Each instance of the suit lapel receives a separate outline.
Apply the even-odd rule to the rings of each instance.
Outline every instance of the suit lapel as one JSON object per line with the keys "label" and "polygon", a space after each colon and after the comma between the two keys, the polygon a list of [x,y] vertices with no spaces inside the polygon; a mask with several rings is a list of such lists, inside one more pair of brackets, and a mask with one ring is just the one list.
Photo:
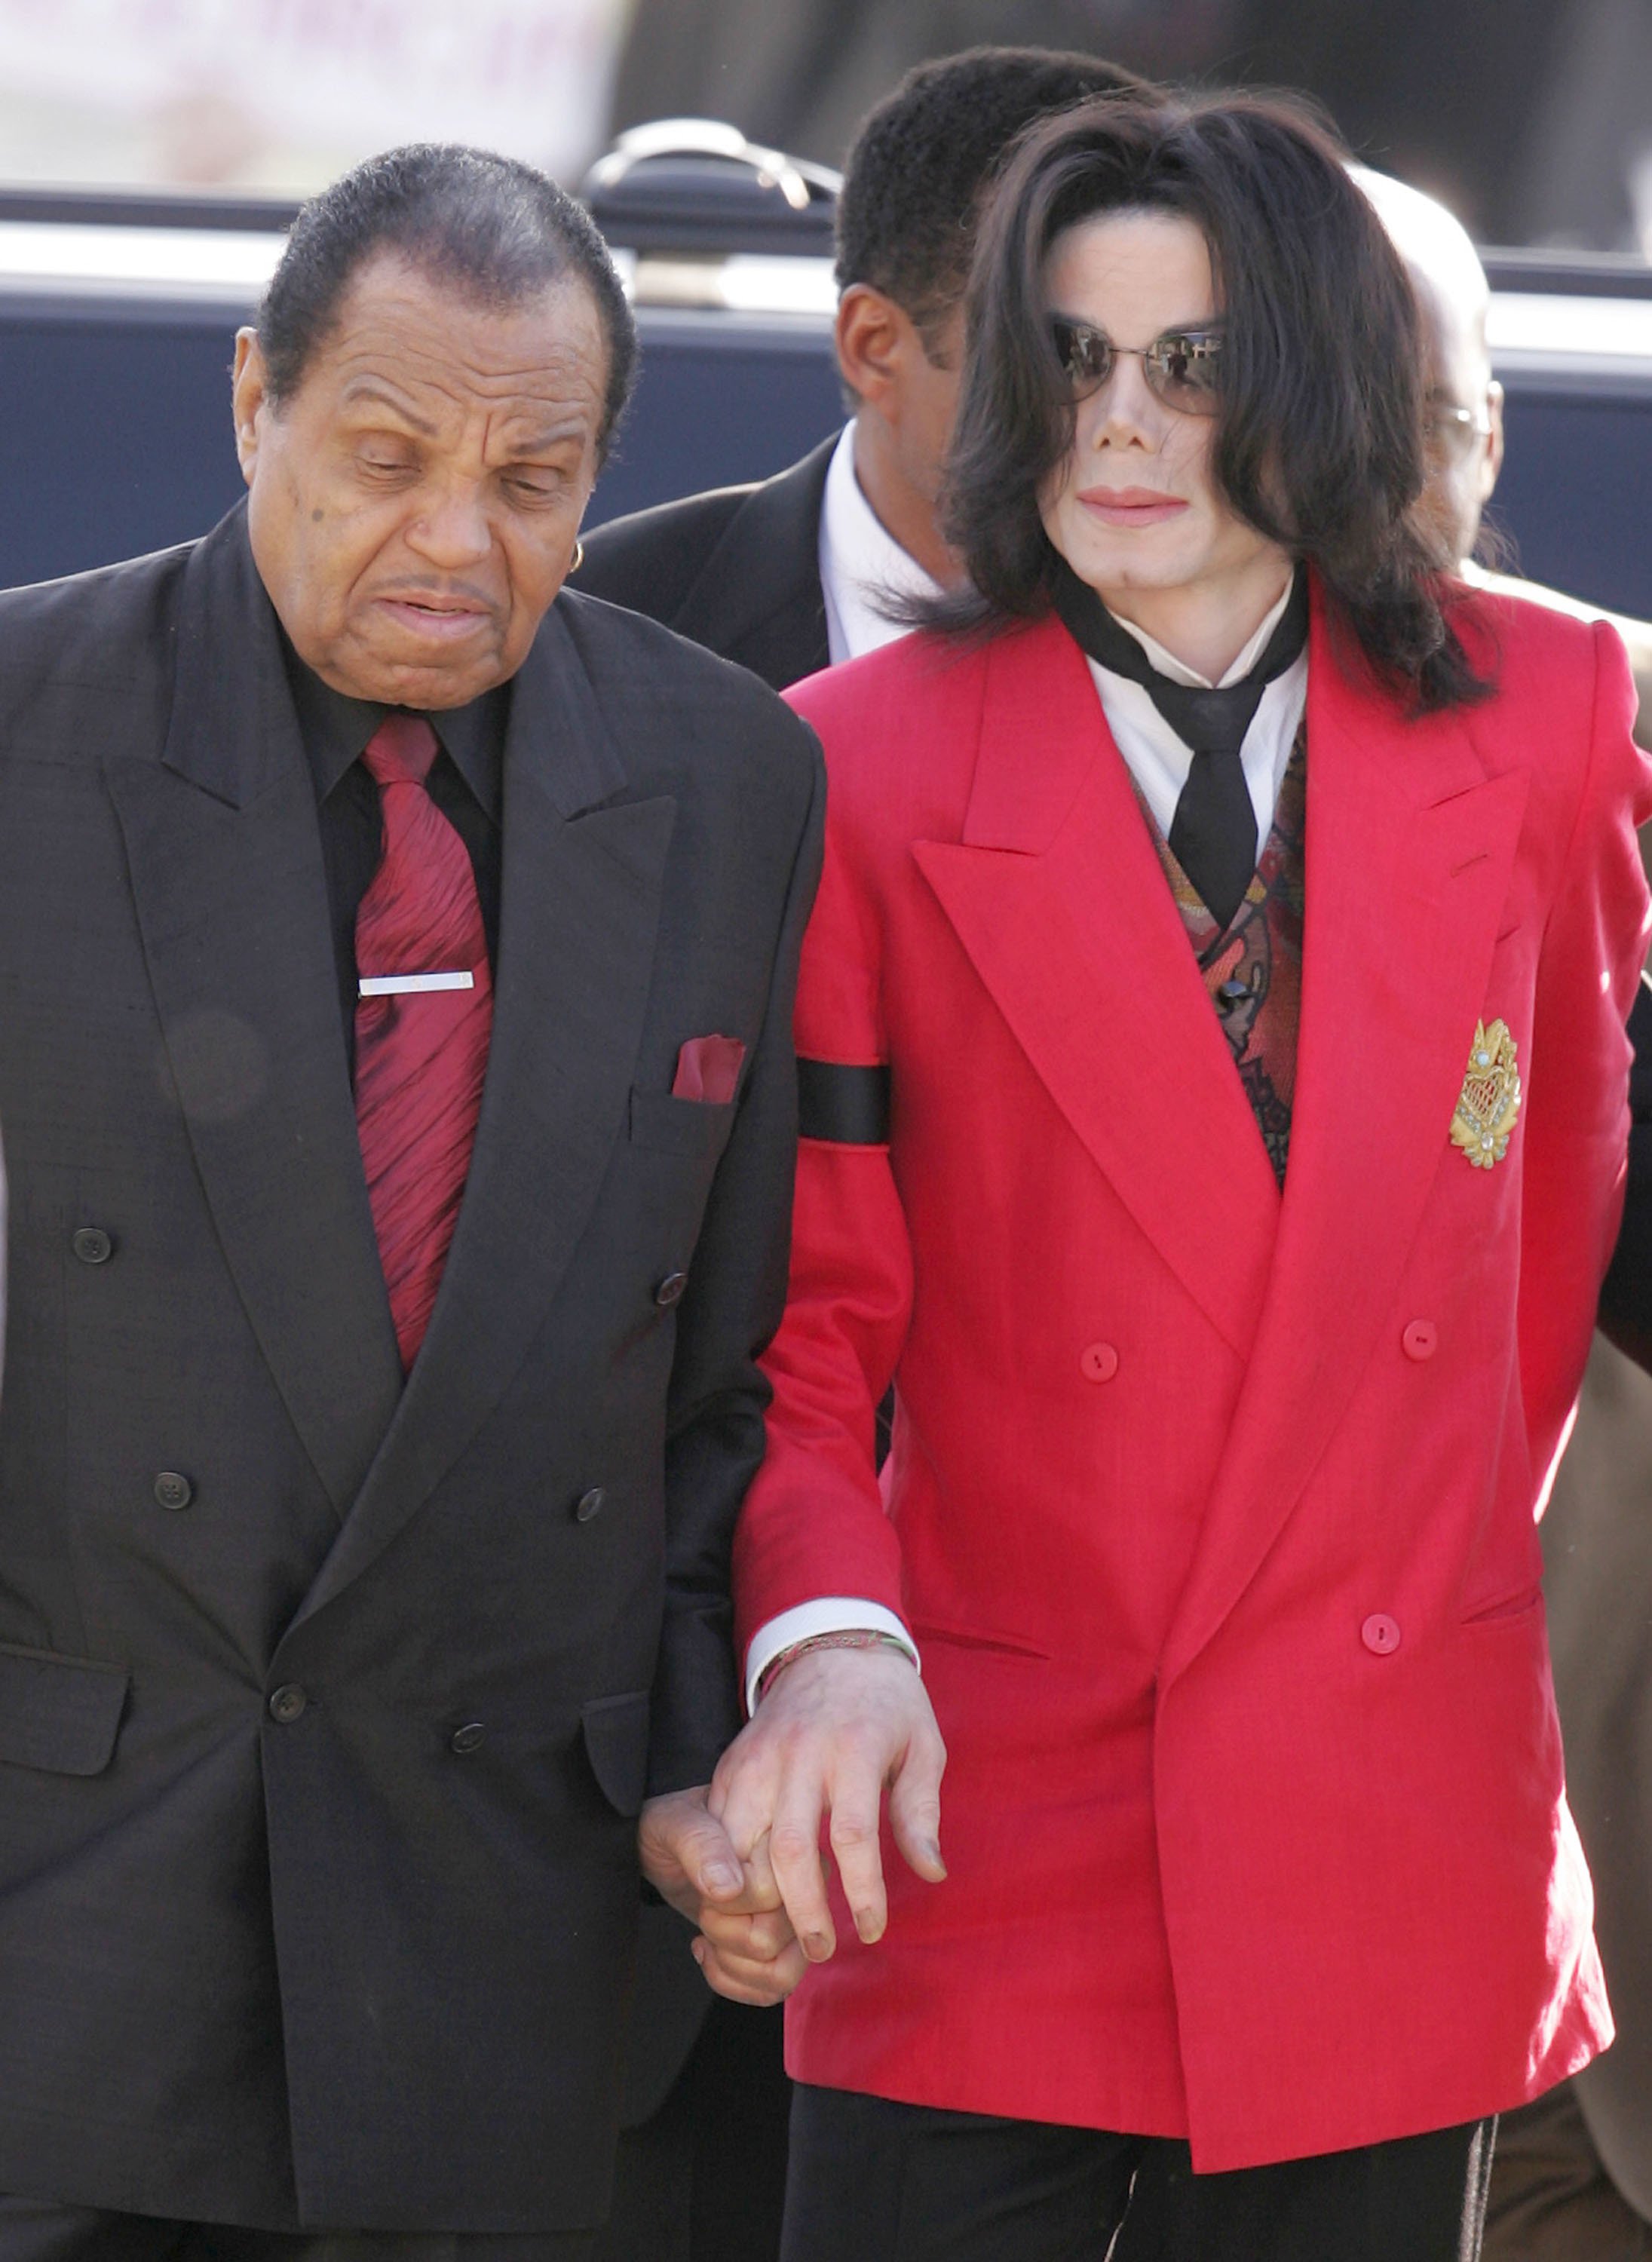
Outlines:
{"label": "suit lapel", "polygon": [[976,775],[962,844],[918,843],[915,855],[977,972],[1052,1098],[1141,1228],[1236,1353],[1248,1355],[1267,1277],[1280,1207],[1276,1182],[1121,757],[1111,741],[1088,670],[1074,642],[1053,619],[990,646]]}
{"label": "suit lapel", "polygon": [[622,1135],[652,975],[660,893],[676,806],[669,798],[604,806],[626,779],[572,639],[553,609],[515,684],[505,761],[501,910],[493,1037],[471,1173],[429,1330],[357,1504],[299,1615],[312,1616],[381,1552],[450,1469],[521,1367],[589,1217],[617,1137]]}
{"label": "suit lapel", "polygon": [[362,1170],[343,1034],[313,785],[294,717],[272,613],[257,581],[240,509],[192,553],[181,592],[172,710],[162,762],[113,759],[105,772],[125,838],[148,969],[190,1139],[226,1257],[266,1360],[315,1469],[341,1516],[352,1502],[400,1395],[401,1379]]}
{"label": "suit lapel", "polygon": [[1467,1165],[1448,1144],[1448,1129],[1484,993],[1527,795],[1523,772],[1489,776],[1461,717],[1448,714],[1408,724],[1338,669],[1317,605],[1310,666],[1303,986],[1291,1147],[1274,1265],[1254,1352],[1190,1576],[1161,1663],[1162,1681],[1182,1670],[1233,1606],[1288,1520],[1387,1327],[1427,1197],[1439,1169]]}
{"label": "suit lapel", "polygon": [[829,659],[825,605],[819,566],[819,532],[827,472],[839,436],[834,434],[797,465],[754,488],[726,528],[669,625],[685,637],[754,669],[777,689],[826,666]]}

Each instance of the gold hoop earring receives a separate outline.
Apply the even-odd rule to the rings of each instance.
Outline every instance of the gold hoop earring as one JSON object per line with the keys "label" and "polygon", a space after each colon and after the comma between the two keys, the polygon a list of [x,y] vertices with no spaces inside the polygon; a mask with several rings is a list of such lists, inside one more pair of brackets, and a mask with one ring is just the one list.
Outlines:
{"label": "gold hoop earring", "polygon": [[582,539],[576,537],[576,542],[574,555],[569,569],[569,574],[578,573],[583,563],[585,552]]}

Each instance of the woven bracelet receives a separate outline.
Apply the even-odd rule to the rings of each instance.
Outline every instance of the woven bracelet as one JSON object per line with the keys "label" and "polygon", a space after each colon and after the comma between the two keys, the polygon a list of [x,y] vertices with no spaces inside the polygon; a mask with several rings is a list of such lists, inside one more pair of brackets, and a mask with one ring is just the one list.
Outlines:
{"label": "woven bracelet", "polygon": [[781,1650],[764,1668],[757,1682],[756,1700],[759,1704],[780,1672],[801,1655],[814,1650],[869,1650],[882,1646],[893,1650],[912,1662],[912,1652],[905,1643],[889,1632],[864,1629],[825,1632],[807,1637]]}

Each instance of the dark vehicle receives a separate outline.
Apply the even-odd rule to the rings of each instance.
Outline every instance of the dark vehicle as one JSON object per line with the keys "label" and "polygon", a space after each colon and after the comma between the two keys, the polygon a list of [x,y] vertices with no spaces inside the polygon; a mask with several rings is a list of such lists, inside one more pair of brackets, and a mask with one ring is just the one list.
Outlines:
{"label": "dark vehicle", "polygon": [[[0,586],[63,574],[191,537],[207,529],[242,491],[228,424],[228,373],[234,331],[255,306],[294,208],[252,199],[0,191]],[[584,191],[631,283],[643,341],[642,378],[634,408],[592,505],[592,522],[697,489],[763,477],[793,461],[833,427],[841,414],[831,351],[833,175],[750,147],[731,127],[677,120],[636,129],[593,169]],[[1633,262],[1492,252],[1492,357],[1508,394],[1509,458],[1494,512],[1526,573],[1617,611],[1652,616],[1652,270]]]}

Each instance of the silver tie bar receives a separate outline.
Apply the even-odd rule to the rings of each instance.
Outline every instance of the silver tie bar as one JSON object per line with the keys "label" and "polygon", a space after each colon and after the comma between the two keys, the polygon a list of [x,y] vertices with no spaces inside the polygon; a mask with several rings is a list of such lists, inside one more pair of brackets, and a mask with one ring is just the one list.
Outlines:
{"label": "silver tie bar", "polygon": [[444,971],[436,972],[360,977],[357,994],[362,998],[420,994],[441,991],[468,991],[474,987],[474,976],[471,971]]}

